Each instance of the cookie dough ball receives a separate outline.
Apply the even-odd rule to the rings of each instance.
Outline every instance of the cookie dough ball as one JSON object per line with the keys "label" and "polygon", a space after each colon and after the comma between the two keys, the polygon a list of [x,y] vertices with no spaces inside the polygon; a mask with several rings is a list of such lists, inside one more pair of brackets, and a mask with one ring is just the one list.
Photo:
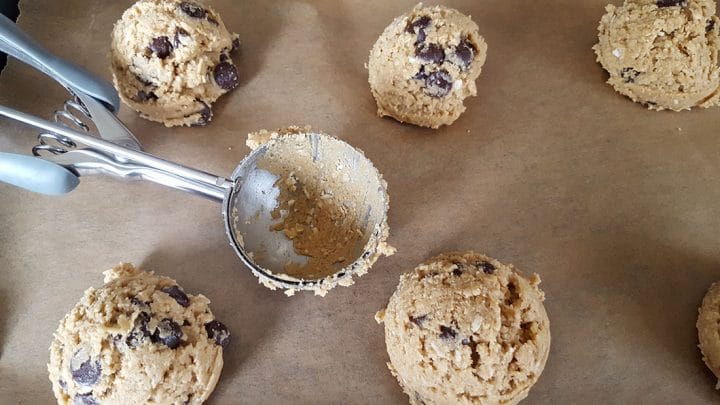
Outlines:
{"label": "cookie dough ball", "polygon": [[50,350],[49,374],[58,403],[90,404],[111,403],[144,404],[199,404],[206,400],[215,387],[223,367],[223,348],[229,341],[229,330],[215,319],[208,306],[210,301],[202,295],[188,295],[172,279],[139,270],[127,263],[105,272],[106,285],[99,289],[88,288],[81,300],[61,322],[56,332]]}
{"label": "cookie dough ball", "polygon": [[464,98],[477,94],[475,82],[485,61],[487,45],[478,32],[478,26],[468,17],[456,10],[440,6],[424,7],[420,4],[410,12],[395,19],[384,31],[371,50],[368,65],[370,86],[378,107],[378,116],[391,116],[399,121],[432,128],[451,124],[465,111]]}
{"label": "cookie dough ball", "polygon": [[627,0],[619,7],[608,5],[599,25],[599,42],[594,47],[598,61],[609,74],[608,82],[620,93],[654,110],[667,109],[677,111],[689,109],[693,107],[709,107],[718,104],[718,88],[720,84],[720,70],[718,64],[718,38],[720,27],[716,13],[715,0]]}
{"label": "cookie dough ball", "polygon": [[720,390],[720,282],[716,282],[710,287],[703,300],[699,310],[699,314],[696,326],[698,331],[699,345],[703,357],[703,361],[719,380],[715,387]]}
{"label": "cookie dough ball", "polygon": [[550,345],[549,321],[543,305],[544,294],[538,287],[540,280],[537,275],[527,278],[512,267],[484,255],[469,252],[443,255],[434,258],[407,274],[402,275],[399,284],[386,309],[375,316],[384,323],[387,350],[390,358],[389,368],[409,397],[411,404],[514,404],[525,398],[539,377],[547,361]]}
{"label": "cookie dough ball", "polygon": [[212,117],[211,105],[222,95],[239,85],[238,72],[228,54],[239,46],[238,35],[229,33],[220,17],[211,7],[188,1],[160,0],[143,0],[136,3],[126,11],[115,25],[112,35],[111,51],[113,80],[122,100],[146,119],[164,123],[167,127],[183,125],[202,126],[208,123]]}

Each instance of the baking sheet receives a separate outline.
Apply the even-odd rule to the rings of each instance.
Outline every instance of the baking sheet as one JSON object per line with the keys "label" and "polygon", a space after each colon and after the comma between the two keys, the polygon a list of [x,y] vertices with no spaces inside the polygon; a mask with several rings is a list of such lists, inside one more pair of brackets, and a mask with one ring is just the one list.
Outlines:
{"label": "baking sheet", "polygon": [[[451,250],[475,249],[542,276],[552,334],[552,348],[545,371],[525,403],[706,403],[720,400],[696,346],[695,317],[704,292],[720,275],[720,109],[676,113],[648,111],[613,92],[591,50],[605,0],[531,2],[519,0],[446,1],[472,16],[489,45],[488,60],[478,81],[479,96],[467,101],[468,110],[453,126],[432,131],[377,118],[364,67],[371,45],[390,21],[413,6],[413,1],[215,1],[211,3],[243,41],[237,60],[242,85],[217,103],[214,121],[205,128],[168,129],[144,120],[123,106],[120,116],[150,153],[227,177],[249,150],[243,145],[247,132],[306,123],[363,149],[389,183],[391,242],[399,253],[381,260],[351,288],[338,288],[322,298],[303,293],[290,298],[262,286],[240,262],[225,239],[219,205],[148,183],[123,183],[107,177],[83,178],[80,187],[65,197],[45,197],[0,184],[0,398],[3,403],[51,403],[52,395],[46,371],[47,350],[58,322],[88,287],[102,285],[101,272],[124,260],[177,279],[187,292],[207,294],[217,317],[229,326],[233,336],[220,382],[210,404],[341,403],[404,403],[408,401],[387,369],[382,327],[374,322],[373,313],[385,305],[401,274],[432,255]],[[21,1],[20,26],[52,51],[110,79],[108,48],[111,27],[131,1]],[[65,98],[64,90],[37,72],[12,60],[0,77],[0,103],[49,119]],[[0,124],[0,150],[28,154],[38,131],[3,120]]]}

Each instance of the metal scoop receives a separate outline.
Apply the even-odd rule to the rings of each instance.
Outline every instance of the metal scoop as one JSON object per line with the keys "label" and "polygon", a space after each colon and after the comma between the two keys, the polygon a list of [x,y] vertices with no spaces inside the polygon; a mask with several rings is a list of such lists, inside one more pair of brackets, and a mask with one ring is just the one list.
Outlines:
{"label": "metal scoop", "polygon": [[[318,133],[302,133],[278,137],[257,148],[238,165],[229,179],[173,163],[143,152],[121,146],[0,105],[0,115],[16,120],[57,135],[57,140],[65,145],[83,144],[87,147],[40,159],[26,156],[19,159],[17,155],[0,154],[0,180],[32,191],[56,194],[71,191],[77,184],[77,177],[93,174],[107,174],[126,179],[144,179],[221,202],[226,232],[232,246],[240,258],[266,286],[324,292],[338,284],[351,285],[352,275],[366,271],[383,251],[387,230],[386,218],[388,205],[385,183],[373,165],[362,153],[343,141]],[[309,257],[298,253],[293,240],[280,230],[272,228],[289,215],[278,209],[282,204],[281,194],[282,183],[288,176],[305,179],[304,188],[342,195],[344,199],[335,201],[356,224],[358,237],[351,240],[352,246],[346,246],[351,255],[325,269],[309,269],[310,277],[288,273],[287,269],[307,267]],[[55,182],[69,182],[68,186],[48,185],[48,177]],[[84,97],[83,103],[99,103],[91,97]],[[319,199],[330,200],[324,193]],[[48,166],[48,160],[57,164]],[[30,169],[34,174],[26,175]]]}

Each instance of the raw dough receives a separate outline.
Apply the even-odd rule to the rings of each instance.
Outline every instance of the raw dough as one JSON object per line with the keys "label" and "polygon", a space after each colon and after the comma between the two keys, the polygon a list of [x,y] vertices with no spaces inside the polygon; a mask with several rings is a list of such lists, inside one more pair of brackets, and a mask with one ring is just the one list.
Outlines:
{"label": "raw dough", "polygon": [[355,196],[344,194],[339,185],[331,181],[324,185],[321,177],[307,171],[301,174],[293,171],[286,176],[281,177],[276,184],[280,191],[279,204],[271,213],[272,218],[277,220],[270,230],[283,232],[288,239],[292,240],[294,249],[297,254],[308,257],[308,263],[302,266],[294,263],[286,264],[284,270],[286,274],[295,277],[309,279],[316,279],[329,276],[350,265],[357,259],[355,255],[356,247],[364,235],[356,204],[347,206],[342,203],[350,200]]}
{"label": "raw dough", "polygon": [[478,32],[478,26],[468,17],[456,10],[440,6],[426,8],[419,3],[414,9],[394,20],[383,32],[371,50],[368,65],[370,86],[378,107],[378,116],[391,116],[399,121],[432,128],[452,124],[466,109],[463,102],[466,97],[477,95],[475,81],[479,75],[486,58],[487,45]]}
{"label": "raw dough", "polygon": [[609,74],[608,82],[620,93],[654,110],[670,109],[676,111],[685,110],[695,106],[708,107],[718,104],[718,89],[720,85],[720,71],[718,63],[719,27],[714,0],[627,0],[619,7],[608,5],[599,25],[599,42],[594,47],[598,61]]}
{"label": "raw dough", "polygon": [[[386,242],[389,235],[387,220],[388,200],[387,185],[382,176],[360,150],[348,154],[347,146],[331,136],[312,131],[310,127],[291,126],[274,131],[262,130],[248,134],[247,145],[253,150],[269,142],[273,151],[266,154],[257,164],[257,168],[273,173],[277,178],[273,186],[278,190],[277,205],[272,208],[270,229],[283,234],[292,241],[294,253],[308,258],[304,266],[293,262],[285,263],[282,274],[271,272],[261,258],[268,252],[256,252],[243,242],[249,256],[269,273],[288,281],[317,280],[309,289],[322,296],[337,285],[348,286],[354,284],[353,276],[363,276],[381,255],[394,255],[395,249]],[[284,287],[287,295],[293,295],[297,288],[279,283],[277,278],[256,272],[261,283],[272,289]],[[241,219],[236,209],[232,215],[233,226],[242,233],[243,226],[259,220],[257,216]],[[322,162],[314,161],[317,154],[322,156]],[[367,212],[361,210],[367,206],[371,209]],[[236,235],[236,239],[243,240],[242,235]],[[366,231],[363,222],[368,224]]]}
{"label": "raw dough", "polygon": [[703,356],[703,360],[707,366],[715,375],[719,380],[716,385],[716,389],[720,389],[720,282],[716,282],[710,287],[703,300],[699,310],[699,314],[696,326],[698,330],[699,346]]}
{"label": "raw dough", "polygon": [[81,300],[61,322],[55,334],[50,350],[48,369],[54,392],[59,404],[87,404],[110,403],[144,404],[199,404],[206,400],[216,385],[223,366],[223,348],[229,341],[229,333],[226,327],[215,319],[208,306],[210,301],[202,295],[195,296],[184,293],[174,280],[137,269],[129,264],[122,264],[105,273],[105,285],[99,289],[89,288]]}
{"label": "raw dough", "polygon": [[112,35],[111,49],[113,81],[123,101],[147,119],[163,123],[167,126],[189,125],[200,126],[207,124],[212,118],[211,105],[223,94],[239,85],[238,72],[229,55],[239,44],[238,35],[229,33],[218,14],[211,7],[188,1],[162,0],[143,0],[136,3],[126,11],[115,25]]}
{"label": "raw dough", "polygon": [[265,143],[280,136],[293,134],[310,133],[312,128],[308,125],[303,127],[295,126],[290,126],[273,131],[263,129],[248,134],[246,144],[251,150],[254,150]]}
{"label": "raw dough", "polygon": [[542,372],[548,356],[550,345],[549,321],[543,305],[544,295],[538,286],[540,279],[536,274],[527,279],[512,267],[484,255],[469,252],[443,255],[434,258],[407,274],[402,275],[399,284],[386,309],[376,315],[377,322],[384,322],[387,349],[390,359],[389,368],[409,397],[411,404],[514,404],[526,397]]}

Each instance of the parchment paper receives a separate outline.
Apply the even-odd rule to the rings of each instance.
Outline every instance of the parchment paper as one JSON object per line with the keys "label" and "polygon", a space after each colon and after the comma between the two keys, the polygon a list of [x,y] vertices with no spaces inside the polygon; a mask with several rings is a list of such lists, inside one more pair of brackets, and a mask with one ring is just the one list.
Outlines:
{"label": "parchment paper", "polygon": [[[45,197],[0,184],[0,403],[47,404],[53,401],[46,370],[47,350],[58,322],[88,287],[102,285],[101,272],[124,260],[177,279],[188,292],[208,295],[215,315],[230,327],[234,340],[226,351],[223,375],[210,404],[362,404],[407,403],[407,399],[387,369],[383,330],[373,319],[374,312],[385,305],[401,274],[429,257],[446,251],[474,249],[542,276],[552,334],[552,349],[545,371],[525,403],[708,403],[720,400],[696,346],[695,317],[704,292],[720,275],[720,108],[676,113],[648,111],[613,92],[591,49],[605,0],[524,1],[520,0],[446,1],[473,17],[489,45],[488,60],[478,81],[479,96],[468,100],[467,111],[453,126],[432,131],[377,118],[364,67],[372,43],[392,19],[412,7],[413,1],[212,1],[229,28],[240,34],[243,49],[237,57],[242,85],[217,104],[214,121],[205,128],[168,129],[144,120],[124,106],[120,116],[150,153],[226,177],[248,152],[243,140],[249,131],[307,124],[336,136],[365,151],[389,182],[391,242],[399,253],[381,261],[352,287],[333,290],[324,299],[303,293],[290,298],[262,286],[238,260],[224,236],[220,205],[149,183],[124,183],[108,177],[88,177],[67,197]],[[108,50],[111,27],[130,1],[45,1],[22,1],[19,25],[52,51],[110,79]],[[0,78],[0,103],[46,118],[64,102],[67,93],[48,78],[13,60]],[[28,154],[38,131],[2,119],[0,126],[0,150]]]}

